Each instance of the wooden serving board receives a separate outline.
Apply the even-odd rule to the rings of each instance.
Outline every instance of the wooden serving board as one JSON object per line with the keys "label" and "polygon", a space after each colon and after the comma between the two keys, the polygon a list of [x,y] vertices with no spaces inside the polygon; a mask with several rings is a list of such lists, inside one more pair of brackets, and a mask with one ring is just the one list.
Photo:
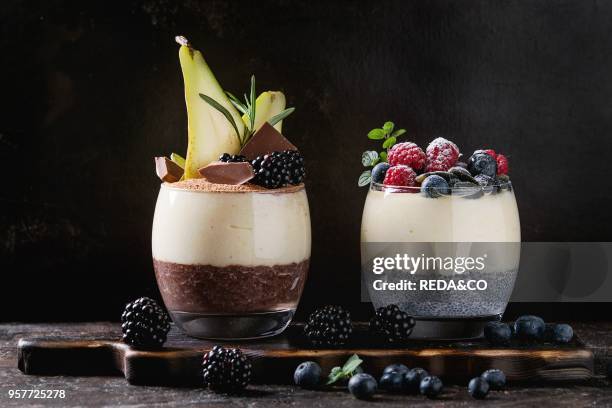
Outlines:
{"label": "wooden serving board", "polygon": [[[510,381],[579,381],[589,379],[593,374],[594,356],[577,338],[570,344],[562,346],[547,344],[535,346],[512,345],[506,348],[493,348],[482,339],[466,341],[412,341],[400,347],[372,344],[364,324],[357,324],[351,344],[339,349],[317,349],[310,346],[301,335],[302,326],[298,324],[289,327],[283,335],[258,341],[222,343],[226,346],[239,347],[252,358],[255,383],[291,383],[296,365],[304,361],[311,360],[318,362],[326,374],[335,366],[341,366],[354,352],[362,357],[364,370],[378,377],[386,365],[400,362],[410,367],[422,367],[447,381],[462,383],[490,368],[502,369]],[[137,350],[129,347],[115,337],[87,340],[71,338],[41,338],[21,339],[18,344],[18,366],[22,373],[36,375],[124,375],[130,384],[153,385],[188,385],[201,383],[201,356],[214,345],[220,343],[190,338],[173,328],[163,349],[156,351]]]}

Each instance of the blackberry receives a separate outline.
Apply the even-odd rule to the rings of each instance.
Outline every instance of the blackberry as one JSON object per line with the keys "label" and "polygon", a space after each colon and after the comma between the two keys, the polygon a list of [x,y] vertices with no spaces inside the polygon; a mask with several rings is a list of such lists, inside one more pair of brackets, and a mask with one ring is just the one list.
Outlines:
{"label": "blackberry", "polygon": [[323,345],[332,346],[344,344],[348,340],[352,333],[352,325],[349,311],[344,310],[341,306],[328,305],[317,310],[310,315],[304,328],[304,333],[313,345],[319,346]]}
{"label": "blackberry", "polygon": [[170,328],[170,320],[167,314],[158,304],[155,300],[147,297],[142,297],[132,302],[127,304],[121,317],[123,338],[124,342],[132,346],[144,348],[153,348],[162,346],[166,339],[167,334]]}
{"label": "blackberry", "polygon": [[252,370],[252,366],[248,358],[238,349],[226,349],[220,346],[214,346],[203,358],[203,377],[204,385],[214,391],[219,392],[237,392],[245,388],[248,384],[251,378]]}
{"label": "blackberry", "polygon": [[389,342],[399,342],[407,340],[409,337],[415,324],[415,320],[406,313],[400,310],[398,306],[393,304],[377,309],[375,315],[370,321],[370,331],[376,335],[384,338]]}
{"label": "blackberry", "polygon": [[295,185],[302,183],[305,175],[304,160],[300,153],[294,150],[287,150],[280,152],[274,152],[268,155],[260,156],[251,162],[254,170],[255,176],[251,182],[269,189],[273,189],[286,186],[290,184]]}
{"label": "blackberry", "polygon": [[219,161],[224,162],[246,162],[247,160],[245,156],[241,155],[231,155],[228,153],[224,153],[219,157]]}

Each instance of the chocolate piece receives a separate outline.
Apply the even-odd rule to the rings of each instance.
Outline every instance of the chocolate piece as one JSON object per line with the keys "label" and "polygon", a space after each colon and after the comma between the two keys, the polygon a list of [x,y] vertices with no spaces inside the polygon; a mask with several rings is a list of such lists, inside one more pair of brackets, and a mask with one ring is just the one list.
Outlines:
{"label": "chocolate piece", "polygon": [[253,169],[249,162],[214,162],[198,170],[201,175],[208,181],[212,183],[236,185],[243,184],[252,179],[254,175]]}
{"label": "chocolate piece", "polygon": [[166,157],[155,157],[156,172],[158,177],[165,182],[173,183],[179,181],[183,175],[184,171],[181,167]]}
{"label": "chocolate piece", "polygon": [[267,122],[265,122],[261,127],[251,138],[241,150],[240,154],[245,156],[248,160],[252,160],[257,157],[277,151],[292,150],[299,150],[293,145],[283,135]]}

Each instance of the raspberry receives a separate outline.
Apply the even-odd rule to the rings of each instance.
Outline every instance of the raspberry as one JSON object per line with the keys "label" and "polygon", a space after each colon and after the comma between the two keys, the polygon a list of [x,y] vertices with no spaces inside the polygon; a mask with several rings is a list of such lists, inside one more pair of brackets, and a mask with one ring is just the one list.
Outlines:
{"label": "raspberry", "polygon": [[384,181],[384,185],[401,186],[416,186],[416,173],[411,167],[404,165],[397,165],[388,169],[385,175]]}
{"label": "raspberry", "polygon": [[426,149],[427,162],[426,169],[427,172],[438,171],[445,171],[454,166],[458,159],[460,153],[458,147],[453,143],[443,138],[439,137],[432,141]]}
{"label": "raspberry", "polygon": [[487,149],[483,151],[488,154],[494,158],[495,158],[496,160],[497,156],[496,152],[492,149]]}
{"label": "raspberry", "polygon": [[416,170],[421,170],[425,165],[427,157],[421,148],[414,143],[410,142],[405,142],[394,145],[388,152],[388,161],[391,166],[400,165],[406,165]]}
{"label": "raspberry", "polygon": [[496,158],[497,164],[497,174],[499,175],[504,174],[508,174],[509,168],[509,163],[507,157],[502,154],[498,154]]}

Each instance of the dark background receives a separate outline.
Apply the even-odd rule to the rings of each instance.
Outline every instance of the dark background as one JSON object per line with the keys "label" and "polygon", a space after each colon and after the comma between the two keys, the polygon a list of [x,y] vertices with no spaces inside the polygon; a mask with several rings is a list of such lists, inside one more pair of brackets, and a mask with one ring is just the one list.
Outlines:
{"label": "dark background", "polygon": [[[368,130],[390,119],[408,130],[407,139],[425,145],[436,136],[450,137],[467,154],[477,148],[493,148],[509,156],[525,241],[609,241],[610,232],[610,156],[612,152],[612,1],[398,1],[394,2],[184,1],[33,1],[3,0],[0,6],[0,156],[3,187],[0,191],[0,267],[1,273],[0,320],[75,320],[118,319],[123,303],[141,295],[158,296],[150,258],[150,229],[159,180],[155,177],[152,157],[186,149],[186,116],[175,34],[185,34],[205,55],[222,85],[236,94],[246,90],[250,73],[256,74],[259,90],[282,89],[296,112],[285,122],[284,131],[306,156],[313,231],[312,270],[299,311],[301,318],[316,305],[333,302],[347,305],[359,319],[369,316],[370,307],[359,302],[359,235],[361,211],[367,189],[357,188],[361,152],[375,145],[365,137]],[[509,307],[509,317],[529,310],[550,319],[593,319],[608,317],[599,305],[514,305]]]}

